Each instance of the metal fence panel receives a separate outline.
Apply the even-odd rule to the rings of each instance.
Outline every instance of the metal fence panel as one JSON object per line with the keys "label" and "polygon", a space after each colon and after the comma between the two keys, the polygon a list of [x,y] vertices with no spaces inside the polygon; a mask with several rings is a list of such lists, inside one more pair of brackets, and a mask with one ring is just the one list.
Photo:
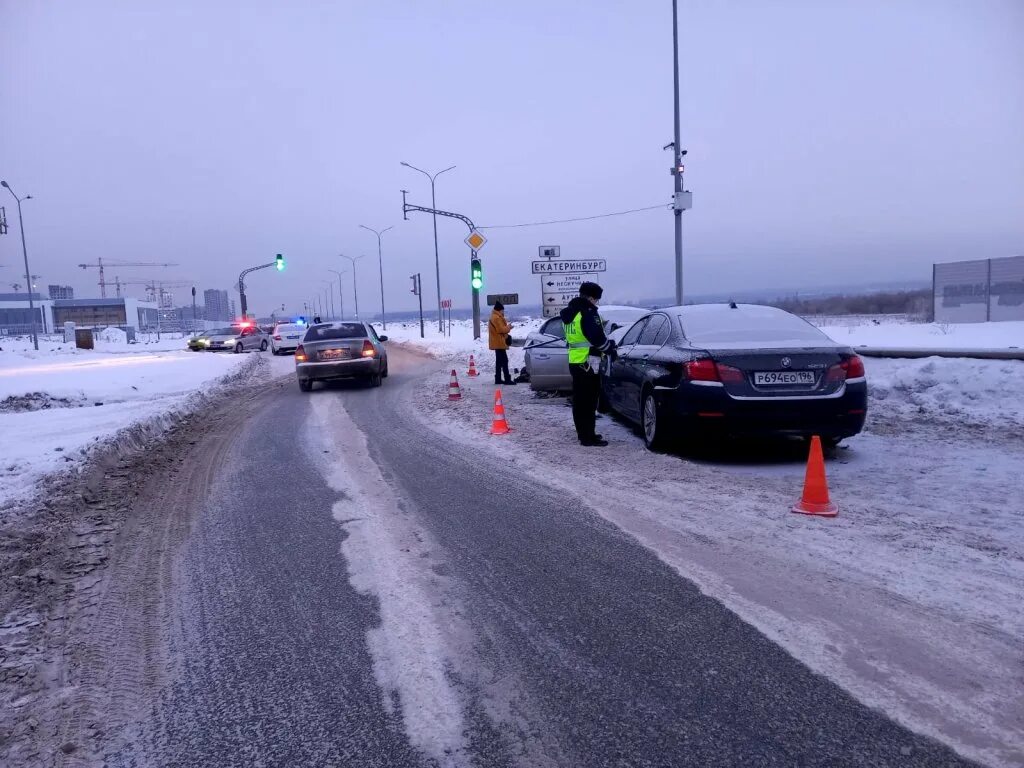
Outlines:
{"label": "metal fence panel", "polygon": [[990,319],[994,321],[1024,320],[1024,255],[991,260],[991,281],[989,305]]}
{"label": "metal fence panel", "polygon": [[935,321],[960,323],[965,322],[985,322],[988,318],[988,282],[989,260],[978,260],[939,264],[934,264],[934,283]]}

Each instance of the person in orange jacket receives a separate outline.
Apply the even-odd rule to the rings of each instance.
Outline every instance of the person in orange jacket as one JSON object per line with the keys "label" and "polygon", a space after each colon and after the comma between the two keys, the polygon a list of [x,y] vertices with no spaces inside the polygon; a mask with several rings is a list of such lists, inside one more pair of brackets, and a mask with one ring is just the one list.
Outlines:
{"label": "person in orange jacket", "polygon": [[511,385],[515,384],[509,371],[507,350],[509,346],[509,334],[512,327],[504,317],[504,305],[500,302],[495,302],[488,326],[488,340],[489,348],[495,352],[495,385],[502,384]]}

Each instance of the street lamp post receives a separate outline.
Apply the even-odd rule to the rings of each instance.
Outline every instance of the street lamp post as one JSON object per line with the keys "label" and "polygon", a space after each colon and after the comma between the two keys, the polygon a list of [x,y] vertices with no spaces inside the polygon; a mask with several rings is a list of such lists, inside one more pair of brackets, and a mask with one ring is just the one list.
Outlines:
{"label": "street lamp post", "polygon": [[325,283],[328,287],[325,292],[325,296],[327,297],[327,304],[330,309],[330,317],[332,320],[337,319],[334,311],[333,290],[334,280],[321,280],[321,282]]}
{"label": "street lamp post", "polygon": [[353,278],[353,285],[355,309],[355,318],[359,320],[358,295],[356,261],[364,257],[364,255],[353,257],[342,254],[339,255],[349,260],[352,264]]}
{"label": "street lamp post", "polygon": [[382,230],[378,231],[363,225],[358,226],[372,232],[377,236],[378,242],[378,252],[380,275],[381,305],[382,321],[383,330],[386,330],[386,320],[384,302],[384,287],[382,261],[382,246],[381,241],[382,235],[394,227],[388,227]]}
{"label": "street lamp post", "polygon": [[[18,197],[8,183],[4,179],[0,185],[7,189],[17,201],[20,231],[23,249],[23,256],[26,275],[32,275],[29,265],[21,205],[22,199],[32,199],[32,195],[27,195],[23,198]],[[29,278],[28,293],[28,299],[30,311],[33,345],[37,352],[39,348],[38,341],[37,324],[34,305],[31,282],[31,278]]]}
{"label": "street lamp post", "polygon": [[345,320],[344,313],[343,291],[342,282],[342,276],[345,272],[344,270],[340,271],[332,269],[327,270],[337,275],[338,282],[339,311],[341,320]]}
{"label": "street lamp post", "polygon": [[[438,242],[437,231],[437,218],[435,213],[433,219],[436,279],[439,331],[443,332],[443,317],[441,305],[441,299],[440,276]],[[432,175],[428,172],[402,161],[400,164],[404,166],[422,173],[430,179],[432,194],[432,208],[436,209],[435,179],[442,174],[455,168],[454,165],[448,168],[442,170]]]}

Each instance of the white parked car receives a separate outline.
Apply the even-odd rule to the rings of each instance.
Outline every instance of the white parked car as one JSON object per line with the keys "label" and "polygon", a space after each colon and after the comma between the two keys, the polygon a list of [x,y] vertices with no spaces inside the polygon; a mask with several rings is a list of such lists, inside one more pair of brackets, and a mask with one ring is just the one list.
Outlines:
{"label": "white parked car", "polygon": [[307,325],[296,323],[278,323],[273,329],[271,336],[271,350],[274,355],[279,355],[285,352],[294,352],[301,342],[303,336],[307,329]]}

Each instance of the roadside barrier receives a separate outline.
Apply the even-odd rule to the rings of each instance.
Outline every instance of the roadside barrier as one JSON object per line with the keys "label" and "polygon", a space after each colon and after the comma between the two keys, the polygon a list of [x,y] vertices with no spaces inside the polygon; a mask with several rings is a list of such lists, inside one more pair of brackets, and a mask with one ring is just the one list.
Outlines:
{"label": "roadside barrier", "polygon": [[456,401],[461,399],[461,392],[457,377],[456,370],[452,368],[448,392],[448,401]]}
{"label": "roadside barrier", "polygon": [[510,433],[511,431],[505,416],[501,390],[499,389],[495,391],[494,415],[490,434],[495,435],[502,435]]}
{"label": "roadside barrier", "polygon": [[838,507],[830,501],[820,437],[816,435],[812,437],[805,479],[803,494],[799,502],[792,508],[792,512],[810,515],[834,517],[838,514]]}

